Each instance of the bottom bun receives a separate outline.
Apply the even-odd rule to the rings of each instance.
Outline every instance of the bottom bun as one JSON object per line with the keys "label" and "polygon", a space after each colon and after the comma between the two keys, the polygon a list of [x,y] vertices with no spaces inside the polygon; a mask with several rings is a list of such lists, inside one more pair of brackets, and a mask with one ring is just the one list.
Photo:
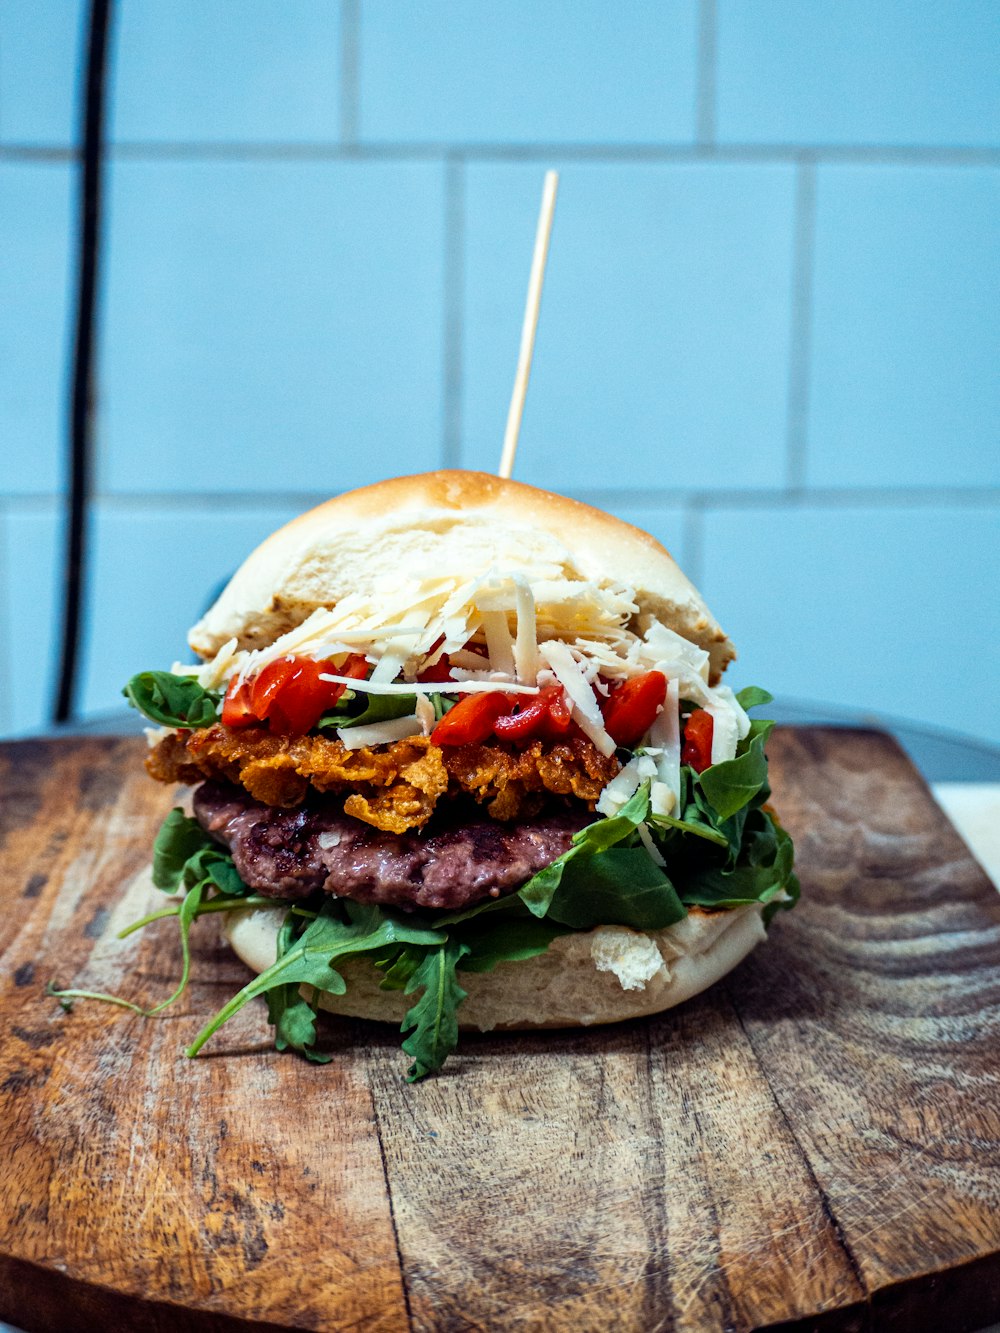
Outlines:
{"label": "bottom bun", "polygon": [[[523,961],[502,963],[489,973],[461,972],[460,983],[469,996],[459,1010],[463,1030],[562,1028],[615,1022],[660,1012],[701,992],[735,967],[766,936],[759,903],[713,913],[694,907],[684,920],[668,928],[643,933],[619,926],[604,926],[555,938],[546,952]],[[348,987],[344,995],[321,994],[319,1006],[337,1014],[400,1024],[415,997],[379,989],[380,975],[367,960],[351,958],[338,967]],[[288,907],[282,906],[227,913],[226,936],[238,956],[253,970],[260,973],[275,962],[277,933]]]}

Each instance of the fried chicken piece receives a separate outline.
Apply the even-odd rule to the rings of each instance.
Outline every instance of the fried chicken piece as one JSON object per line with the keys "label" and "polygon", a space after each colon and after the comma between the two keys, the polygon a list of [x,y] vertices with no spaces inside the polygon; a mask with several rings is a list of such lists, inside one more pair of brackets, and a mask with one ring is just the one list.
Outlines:
{"label": "fried chicken piece", "polygon": [[339,740],[318,736],[284,737],[258,725],[234,730],[220,725],[172,735],[161,741],[145,760],[148,773],[159,781],[195,784],[203,779],[222,778],[245,788],[254,798],[272,806],[289,808],[301,803],[309,790],[347,792],[344,812],[385,831],[399,833],[425,825],[441,795],[471,795],[498,822],[534,816],[543,805],[546,794],[577,798],[592,809],[603,788],[620,768],[616,758],[602,756],[589,741],[580,737],[551,745],[536,740],[521,751],[498,743],[441,748],[425,737],[413,737],[373,749],[347,750]]}
{"label": "fried chicken piece", "polygon": [[451,747],[445,751],[445,764],[452,784],[487,806],[488,813],[495,819],[505,821],[534,815],[543,803],[545,793],[575,797],[593,807],[605,785],[618,771],[620,766],[615,756],[604,757],[588,739],[577,738],[547,746],[537,739],[521,751],[488,744]]}
{"label": "fried chicken piece", "polygon": [[348,813],[386,831],[399,832],[423,825],[449,784],[440,749],[423,737],[408,738],[377,749],[348,750],[340,741],[319,736],[285,737],[256,726],[235,730],[219,725],[173,735],[162,740],[146,759],[147,772],[159,781],[195,784],[203,779],[222,778],[245,788],[252,796],[268,805],[289,808],[302,803],[311,785],[321,791],[350,791]]}

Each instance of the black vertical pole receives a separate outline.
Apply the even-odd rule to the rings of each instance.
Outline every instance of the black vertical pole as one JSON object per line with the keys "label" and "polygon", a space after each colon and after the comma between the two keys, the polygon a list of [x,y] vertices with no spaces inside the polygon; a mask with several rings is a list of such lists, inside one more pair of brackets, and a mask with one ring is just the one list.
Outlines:
{"label": "black vertical pole", "polygon": [[74,717],[78,676],[81,621],[86,571],[88,513],[92,487],[94,413],[94,356],[99,268],[100,222],[103,175],[106,72],[112,0],[91,0],[88,22],[86,67],[79,124],[81,137],[76,272],[75,335],[67,430],[69,473],[65,499],[65,542],[60,662],[53,713],[55,722],[66,722]]}

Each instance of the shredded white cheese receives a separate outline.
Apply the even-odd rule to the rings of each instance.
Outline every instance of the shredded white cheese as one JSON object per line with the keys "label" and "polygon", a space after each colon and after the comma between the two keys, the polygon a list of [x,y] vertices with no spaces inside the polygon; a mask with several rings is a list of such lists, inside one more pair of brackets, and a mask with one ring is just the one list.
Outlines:
{"label": "shredded white cheese", "polygon": [[[414,718],[393,720],[394,733],[431,734],[434,710],[426,696],[439,692],[462,695],[497,691],[531,695],[552,682],[562,687],[577,725],[604,756],[614,753],[615,744],[605,727],[599,701],[607,696],[610,682],[623,681],[656,668],[668,678],[666,701],[649,732],[649,749],[656,768],[650,791],[654,814],[675,810],[680,792],[680,699],[705,707],[713,717],[712,763],[732,758],[750,722],[728,687],[709,687],[709,654],[646,613],[640,615],[633,588],[573,577],[555,560],[521,559],[518,550],[504,551],[500,568],[492,547],[477,568],[475,557],[463,573],[445,578],[422,569],[380,577],[365,593],[350,593],[332,608],[320,608],[264,649],[240,651],[232,638],[202,667],[175,665],[176,674],[196,676],[206,688],[221,689],[235,677],[243,681],[280,659],[304,655],[334,667],[320,677],[366,694],[412,694],[418,698]],[[417,683],[416,676],[446,655],[454,666],[450,682]],[[370,680],[358,681],[340,670],[351,653],[362,654],[372,666]],[[618,798],[613,778],[597,809],[610,812]],[[347,728],[343,737],[364,735],[368,728]]]}
{"label": "shredded white cheese", "polygon": [[355,750],[367,747],[370,748],[400,740],[422,733],[422,725],[416,714],[367,725],[338,729],[337,736],[347,750]]}
{"label": "shredded white cheese", "polygon": [[655,777],[657,771],[655,763],[649,755],[634,755],[609,782],[603,789],[596,805],[597,812],[607,816],[616,815],[636,791],[643,780]]}
{"label": "shredded white cheese", "polygon": [[564,689],[573,707],[573,717],[603,755],[612,755],[617,747],[614,741],[604,728],[602,715],[592,688],[568,646],[558,640],[550,640],[538,646],[538,654],[546,661]]}
{"label": "shredded white cheese", "polygon": [[527,684],[535,684],[538,667],[538,652],[535,604],[530,587],[523,576],[514,575],[516,594],[517,628],[513,651],[517,679]]}
{"label": "shredded white cheese", "polygon": [[418,694],[416,698],[415,715],[419,722],[423,736],[429,736],[432,732],[437,720],[434,706],[426,694]]}
{"label": "shredded white cheese", "polygon": [[653,815],[664,816],[670,816],[677,802],[677,798],[674,792],[668,784],[659,780],[655,780],[651,783],[650,794],[650,810]]}
{"label": "shredded white cheese", "polygon": [[656,845],[649,828],[644,822],[637,826],[638,835],[650,857],[657,866],[665,868],[666,862],[662,854]]}
{"label": "shredded white cheese", "polygon": [[446,682],[377,682],[370,680],[359,680],[331,673],[320,673],[318,679],[329,682],[343,684],[355,691],[379,695],[447,693],[452,694],[499,691],[530,695],[538,695],[539,687],[498,680],[457,680]]}
{"label": "shredded white cheese", "polygon": [[[669,677],[663,707],[650,728],[650,747],[657,748],[657,782],[671,793],[670,809],[676,804],[680,794],[681,743],[679,710],[680,704],[680,686],[677,679]],[[657,795],[653,805],[653,793],[651,788],[651,804],[655,813],[669,813],[669,808],[663,809],[667,798],[661,793]],[[666,664],[660,663],[658,669],[663,670]]]}
{"label": "shredded white cheese", "polygon": [[493,670],[514,679],[515,673],[514,645],[509,627],[506,613],[499,611],[483,611],[482,624],[485,635],[490,665]]}

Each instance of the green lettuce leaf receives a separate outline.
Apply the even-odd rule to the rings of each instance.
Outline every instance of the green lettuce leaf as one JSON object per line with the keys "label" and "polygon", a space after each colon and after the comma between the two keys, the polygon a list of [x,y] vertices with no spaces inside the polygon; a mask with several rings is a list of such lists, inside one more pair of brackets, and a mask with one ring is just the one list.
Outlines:
{"label": "green lettuce leaf", "polygon": [[469,947],[458,941],[449,939],[428,952],[406,985],[405,994],[411,994],[422,988],[421,998],[406,1012],[401,1029],[404,1035],[402,1050],[414,1058],[407,1075],[408,1081],[413,1082],[439,1069],[458,1043],[457,1008],[467,996],[456,978],[456,969]]}
{"label": "green lettuce leaf", "polygon": [[221,691],[206,691],[193,677],[175,675],[169,672],[147,671],[133,676],[121,691],[129,704],[151,720],[168,727],[195,728],[214,725],[218,720],[218,708],[223,696]]}
{"label": "green lettuce leaf", "polygon": [[[315,1063],[327,1063],[331,1057],[315,1049],[317,1012],[315,1007],[301,995],[298,985],[286,982],[269,989],[265,995],[269,1020],[275,1030],[275,1046],[277,1050],[294,1049]],[[276,959],[280,960],[289,952],[295,938],[296,922],[293,913],[288,911],[277,935]]]}
{"label": "green lettuce leaf", "polygon": [[155,886],[167,892],[182,892],[199,885],[206,889],[212,887],[229,896],[243,896],[250,892],[235,867],[231,855],[217,844],[193,818],[186,816],[180,808],[175,808],[168,814],[155,839],[153,849],[152,878]]}
{"label": "green lettuce leaf", "polygon": [[648,781],[641,785],[616,816],[600,819],[573,835],[573,844],[569,850],[535,875],[519,892],[519,898],[537,918],[546,916],[568,866],[578,857],[594,857],[631,836],[648,815],[650,785]]}
{"label": "green lettuce leaf", "polygon": [[519,919],[508,916],[479,918],[453,928],[448,934],[465,946],[467,951],[458,965],[460,970],[481,973],[492,971],[499,963],[520,961],[546,952],[552,940],[558,936],[569,932],[570,928],[548,918],[540,920],[527,914]]}
{"label": "green lettuce leaf", "polygon": [[[416,695],[381,695],[347,691],[333,711],[324,715],[317,724],[319,731],[329,731],[373,724],[402,717],[412,716],[416,707]],[[435,710],[435,716],[438,721],[456,702],[456,698],[447,698],[437,692],[428,696]]]}
{"label": "green lettuce leaf", "polygon": [[773,702],[773,696],[766,690],[757,686],[746,686],[734,696],[744,711]]}
{"label": "green lettuce leaf", "polygon": [[333,710],[322,716],[316,726],[321,732],[372,724],[414,714],[416,699],[415,695],[380,695],[348,690]]}
{"label": "green lettuce leaf", "polygon": [[[346,900],[327,900],[299,936],[272,965],[249,983],[221,1009],[203,1028],[187,1051],[188,1056],[195,1056],[208,1039],[250,1000],[277,987],[304,984],[337,996],[346,992],[346,983],[333,965],[348,955],[385,950],[387,946],[404,943],[436,945],[445,942],[445,936],[420,924],[412,924],[371,904],[359,904]],[[301,1016],[295,1020],[299,1025],[295,1031],[301,1031]]]}
{"label": "green lettuce leaf", "polygon": [[756,902],[769,904],[784,891],[796,895],[797,883],[791,889],[793,852],[791,837],[771,817],[767,811],[757,808],[747,814],[744,841],[738,858],[714,865],[691,862],[675,873],[681,898],[686,904],[723,909]]}
{"label": "green lettuce leaf", "polygon": [[748,804],[766,784],[768,770],[764,747],[774,723],[755,720],[748,735],[741,744],[735,758],[706,768],[698,778],[700,788],[714,809],[724,821]]}
{"label": "green lettuce leaf", "polygon": [[687,913],[673,885],[662,869],[655,864],[644,846],[634,847],[612,847],[599,854],[579,856],[567,863],[559,885],[552,898],[546,918],[577,929],[587,929],[602,925],[623,925],[639,930],[661,929],[683,919]]}

